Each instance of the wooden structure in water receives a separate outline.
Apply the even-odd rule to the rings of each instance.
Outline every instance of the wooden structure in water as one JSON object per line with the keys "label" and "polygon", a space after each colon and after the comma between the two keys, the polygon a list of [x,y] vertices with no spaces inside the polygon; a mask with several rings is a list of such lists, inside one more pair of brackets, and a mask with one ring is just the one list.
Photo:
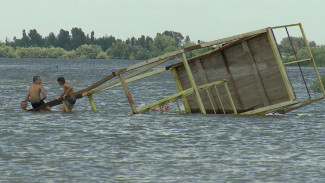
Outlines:
{"label": "wooden structure in water", "polygon": [[[307,40],[301,24],[295,24],[266,28],[197,45],[170,53],[115,71],[110,75],[85,89],[75,93],[77,98],[88,96],[93,109],[97,110],[95,103],[92,97],[94,93],[109,89],[118,86],[123,86],[127,98],[131,107],[132,113],[143,113],[153,108],[169,102],[176,101],[179,107],[178,100],[182,101],[185,109],[185,113],[208,113],[223,114],[227,113],[242,114],[264,114],[275,111],[281,113],[285,113],[292,110],[320,100],[324,98],[325,92],[319,75]],[[141,108],[136,108],[131,94],[128,88],[127,83],[148,77],[170,70],[174,77],[179,92],[166,98],[157,101]],[[297,101],[296,95],[286,70],[286,65],[302,63],[300,62],[311,62],[313,66],[316,77],[322,89],[322,96],[315,98],[310,97],[303,101]],[[288,63],[284,63],[278,48],[273,31],[275,29],[282,28],[286,30],[290,40],[290,36],[287,27],[298,26],[305,41],[305,45],[309,54],[309,59],[298,60]],[[197,49],[212,48],[204,54],[191,58],[187,58],[186,53]],[[182,62],[176,63],[170,66],[153,69],[169,60],[181,56]],[[48,103],[47,105],[52,106],[62,103],[62,101],[55,100]]]}

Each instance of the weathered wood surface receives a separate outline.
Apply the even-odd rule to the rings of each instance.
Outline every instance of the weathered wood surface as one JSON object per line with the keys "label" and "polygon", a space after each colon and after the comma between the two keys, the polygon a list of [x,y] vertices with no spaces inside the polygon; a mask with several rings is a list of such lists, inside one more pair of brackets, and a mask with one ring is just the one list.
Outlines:
{"label": "weathered wood surface", "polygon": [[248,64],[250,65],[251,69],[251,71],[255,79],[257,85],[257,89],[259,92],[259,94],[263,102],[264,106],[266,106],[270,105],[270,101],[269,100],[263,83],[262,80],[261,76],[260,76],[258,68],[257,68],[255,60],[253,56],[250,48],[246,40],[242,44],[244,52],[248,55]]}
{"label": "weathered wood surface", "polygon": [[[290,100],[286,86],[282,78],[282,74],[280,70],[276,59],[268,38],[267,33],[265,33],[248,39],[244,39],[233,44],[224,49],[220,49],[193,59],[189,59],[189,63],[195,82],[199,85],[223,79],[226,79],[235,105],[239,112],[243,112],[257,109],[289,101]],[[204,106],[207,112],[214,112],[210,101],[210,97],[218,108],[218,112],[223,113],[220,109],[220,103],[214,90],[209,97],[206,93],[201,91],[200,94]],[[187,89],[191,87],[184,68],[182,64],[174,65],[179,75],[179,79],[184,89]],[[227,112],[232,112],[231,105],[228,101],[228,96],[224,89],[219,86],[217,86],[223,106]],[[198,111],[197,103],[193,95],[186,97],[193,113]]]}

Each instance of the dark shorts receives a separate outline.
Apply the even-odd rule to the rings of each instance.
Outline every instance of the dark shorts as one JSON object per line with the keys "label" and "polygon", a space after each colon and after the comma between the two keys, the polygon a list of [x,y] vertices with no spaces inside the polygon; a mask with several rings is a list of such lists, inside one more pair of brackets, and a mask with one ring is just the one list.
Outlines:
{"label": "dark shorts", "polygon": [[31,102],[32,107],[35,108],[39,108],[41,105],[45,104],[43,100],[42,99],[35,101]]}
{"label": "dark shorts", "polygon": [[76,102],[76,98],[74,96],[73,98],[69,98],[66,100],[70,105],[74,105]]}

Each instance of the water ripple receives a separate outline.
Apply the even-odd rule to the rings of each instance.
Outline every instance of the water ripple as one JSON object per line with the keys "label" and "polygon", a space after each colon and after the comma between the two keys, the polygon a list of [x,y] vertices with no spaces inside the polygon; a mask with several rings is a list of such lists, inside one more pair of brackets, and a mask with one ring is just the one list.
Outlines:
{"label": "water ripple", "polygon": [[[0,59],[0,75],[7,79],[0,82],[1,95],[0,102],[0,173],[0,182],[322,182],[325,178],[325,146],[324,101],[319,102],[284,115],[253,116],[212,115],[165,113],[161,114],[153,112],[147,114],[129,115],[130,108],[121,87],[93,96],[100,111],[92,112],[87,99],[78,100],[73,113],[65,114],[59,113],[60,107],[55,107],[52,112],[20,112],[19,105],[26,92],[32,75],[40,73],[49,96],[53,98],[62,91],[55,81],[56,76],[63,74],[75,83],[75,87],[82,88],[102,77],[109,71],[129,65],[131,61],[96,61],[95,65],[93,60],[32,60]],[[150,102],[176,92],[171,76],[167,74],[130,85],[136,103]],[[162,78],[168,78],[161,87],[154,85]],[[69,66],[80,69],[79,73],[70,73]],[[320,69],[320,73],[325,73],[325,69]],[[171,104],[171,108],[176,108],[176,104]],[[51,67],[58,64],[59,69]],[[290,72],[296,68],[289,68]],[[27,73],[23,77],[20,73]]]}

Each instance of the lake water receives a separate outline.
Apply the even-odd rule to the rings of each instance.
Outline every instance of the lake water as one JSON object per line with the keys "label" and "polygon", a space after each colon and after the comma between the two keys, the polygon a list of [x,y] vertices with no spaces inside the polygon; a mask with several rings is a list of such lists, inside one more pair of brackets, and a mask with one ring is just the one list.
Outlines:
{"label": "lake water", "polygon": [[[128,115],[130,108],[122,88],[119,87],[93,95],[99,112],[92,111],[87,98],[78,100],[72,113],[62,114],[59,106],[54,107],[52,112],[25,112],[20,110],[20,101],[23,100],[34,75],[40,75],[49,100],[56,98],[62,91],[55,79],[62,74],[74,86],[75,90],[79,90],[108,75],[116,70],[138,62],[126,60],[69,60],[47,59],[0,59],[0,182],[323,182],[325,178],[325,127],[324,100],[283,115],[253,116],[182,114],[176,112],[176,104],[170,103],[171,111],[163,114],[152,112],[148,114]],[[149,103],[174,93],[176,88],[170,71],[142,80],[128,84],[136,104],[143,102]],[[293,67],[288,69],[292,79],[298,82],[294,86],[300,95],[305,91],[300,78],[296,77],[298,69]],[[312,81],[312,68],[303,68],[309,85]],[[320,73],[325,75],[325,69],[319,68]]]}

